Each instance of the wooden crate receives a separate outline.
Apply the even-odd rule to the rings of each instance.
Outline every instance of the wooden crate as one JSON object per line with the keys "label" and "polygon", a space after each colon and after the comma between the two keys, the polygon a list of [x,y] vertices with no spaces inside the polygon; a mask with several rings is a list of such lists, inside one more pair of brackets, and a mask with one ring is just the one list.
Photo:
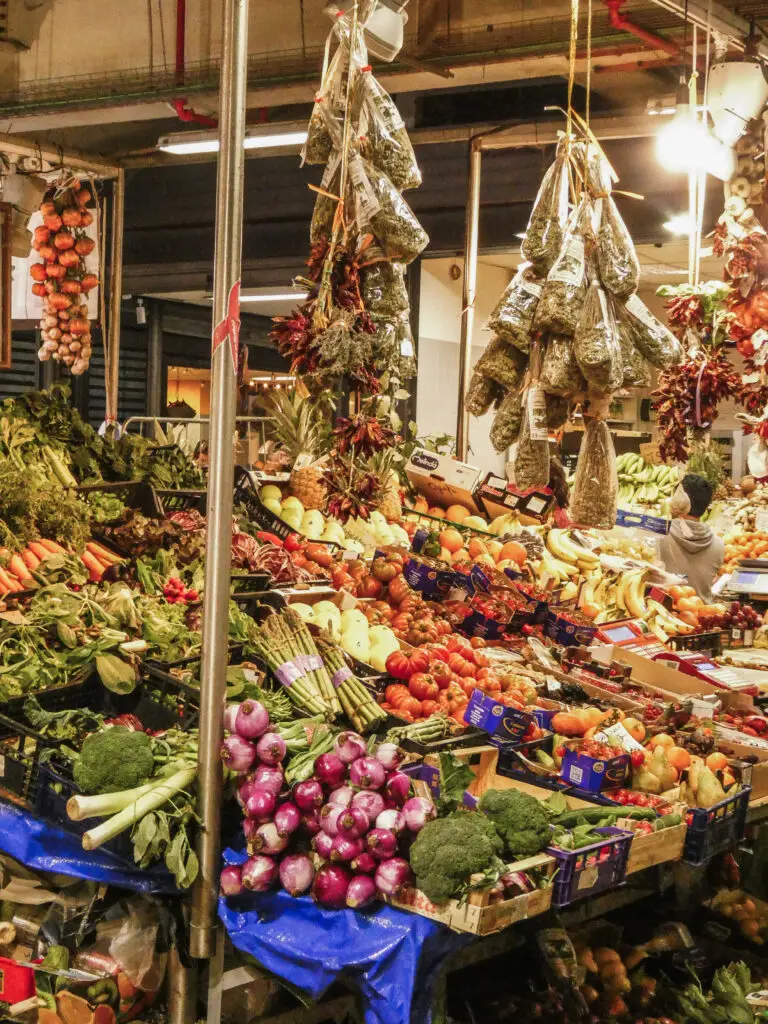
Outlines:
{"label": "wooden crate", "polygon": [[[635,834],[631,845],[626,875],[635,873],[661,863],[680,860],[683,852],[687,828],[686,824],[682,824],[664,829],[654,833],[644,834]],[[617,826],[634,832],[637,822],[632,819],[618,819]]]}
{"label": "wooden crate", "polygon": [[[518,922],[544,913],[550,909],[552,897],[552,886],[502,900],[492,900],[490,893],[481,891],[470,893],[465,902],[450,899],[446,904],[435,905],[420,890],[411,887],[404,889],[395,897],[386,897],[387,902],[392,906],[418,914],[445,925],[456,931],[485,935],[500,931]],[[551,878],[556,865],[553,858],[545,854],[540,854],[508,866],[510,871],[524,871],[534,869],[546,869]]]}

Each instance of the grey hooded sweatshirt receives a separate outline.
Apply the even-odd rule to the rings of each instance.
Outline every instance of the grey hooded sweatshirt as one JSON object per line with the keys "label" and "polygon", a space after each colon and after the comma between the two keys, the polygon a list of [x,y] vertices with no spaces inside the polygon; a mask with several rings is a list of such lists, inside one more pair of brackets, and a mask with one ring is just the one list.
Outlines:
{"label": "grey hooded sweatshirt", "polygon": [[713,533],[711,527],[697,520],[673,519],[671,526],[670,533],[660,539],[659,546],[660,557],[667,571],[687,577],[689,585],[694,587],[699,597],[706,603],[712,603],[711,586],[724,560],[724,541]]}

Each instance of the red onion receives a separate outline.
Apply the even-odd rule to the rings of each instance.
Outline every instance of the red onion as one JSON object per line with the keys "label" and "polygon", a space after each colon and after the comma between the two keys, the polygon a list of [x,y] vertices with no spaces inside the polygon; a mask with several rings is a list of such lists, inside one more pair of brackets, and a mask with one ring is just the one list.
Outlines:
{"label": "red onion", "polygon": [[402,755],[396,743],[382,743],[374,750],[374,755],[382,764],[387,771],[393,771],[398,768],[402,760]]}
{"label": "red onion", "polygon": [[322,806],[324,799],[324,793],[320,782],[316,779],[310,779],[305,781],[297,783],[294,787],[293,792],[293,798],[298,807],[305,812],[310,812]]}
{"label": "red onion", "polygon": [[370,852],[366,850],[351,863],[351,869],[357,873],[373,874],[376,869],[378,862],[374,856]]}
{"label": "red onion", "polygon": [[403,813],[408,829],[414,832],[419,832],[422,827],[429,821],[433,820],[437,815],[436,809],[431,800],[423,797],[413,797],[407,801],[403,807]]}
{"label": "red onion", "polygon": [[339,787],[343,784],[346,778],[346,765],[336,754],[330,753],[326,753],[321,755],[316,759],[314,767],[314,775],[322,783],[332,789]]}
{"label": "red onion", "polygon": [[279,835],[274,822],[267,822],[259,825],[249,844],[249,852],[261,852],[268,855],[274,856],[285,850],[288,844],[288,836]]}
{"label": "red onion", "polygon": [[265,789],[259,788],[254,786],[251,791],[246,803],[245,809],[247,816],[260,822],[267,822],[271,820],[275,810],[276,804],[276,799],[274,794]]}
{"label": "red onion", "polygon": [[315,835],[321,831],[319,815],[316,809],[312,811],[302,815],[301,824],[302,830],[311,836]]}
{"label": "red onion", "polygon": [[354,876],[351,881],[347,890],[346,900],[346,904],[348,908],[356,909],[364,907],[371,903],[377,897],[377,890],[373,879],[367,875],[363,874]]}
{"label": "red onion", "polygon": [[243,892],[243,887],[240,867],[236,865],[229,865],[222,869],[220,877],[220,890],[222,895],[227,896],[234,896],[239,895]]}
{"label": "red onion", "polygon": [[265,892],[273,885],[278,875],[278,864],[268,856],[256,855],[250,857],[242,867],[242,883],[244,888],[257,892]]}
{"label": "red onion", "polygon": [[280,793],[284,783],[284,776],[282,768],[277,765],[260,764],[256,768],[253,774],[253,781],[261,788],[269,790],[276,796]]}
{"label": "red onion", "polygon": [[358,808],[362,810],[371,821],[375,821],[378,816],[385,808],[385,803],[383,798],[379,792],[364,790],[356,793],[353,798],[351,804],[352,808]]}
{"label": "red onion", "polygon": [[351,880],[351,875],[346,867],[337,864],[321,866],[316,874],[312,885],[311,894],[316,903],[322,907],[329,909],[341,909],[345,907],[347,891]]}
{"label": "red onion", "polygon": [[287,801],[277,809],[274,815],[274,821],[279,835],[289,835],[298,829],[302,822],[302,817],[299,809],[293,802]]}
{"label": "red onion", "polygon": [[311,842],[312,849],[321,857],[327,860],[330,859],[333,846],[334,837],[331,836],[324,832],[320,831],[313,838]]}
{"label": "red onion", "polygon": [[334,837],[332,843],[332,847],[330,859],[335,862],[338,861],[349,862],[357,858],[364,850],[364,843],[361,838],[351,839],[339,834]]}
{"label": "red onion", "polygon": [[243,822],[243,832],[247,842],[249,843],[255,836],[260,823],[253,819],[247,818]]}
{"label": "red onion", "polygon": [[250,769],[257,757],[257,750],[253,744],[236,734],[232,734],[223,741],[221,752],[221,759],[227,768],[239,774],[244,774]]}
{"label": "red onion", "polygon": [[253,780],[249,777],[243,780],[238,786],[236,792],[236,799],[240,806],[244,809],[248,798],[253,790],[254,786]]}
{"label": "red onion", "polygon": [[368,817],[362,809],[350,807],[343,810],[343,813],[337,818],[337,828],[338,834],[350,839],[356,839],[364,835],[370,827],[370,821]]}
{"label": "red onion", "polygon": [[332,836],[336,835],[338,831],[338,818],[346,809],[337,805],[326,804],[320,812],[320,826],[323,831]]}
{"label": "red onion", "polygon": [[287,751],[286,743],[279,734],[272,732],[267,732],[262,735],[258,741],[256,749],[259,757],[263,763],[270,765],[277,765],[285,758]]}
{"label": "red onion", "polygon": [[331,792],[328,798],[328,803],[345,807],[349,807],[353,802],[355,795],[355,790],[350,786],[341,786]]}
{"label": "red onion", "polygon": [[350,764],[356,760],[366,755],[367,751],[367,747],[364,738],[353,732],[349,731],[340,733],[336,738],[334,746],[335,752],[345,764]]}
{"label": "red onion", "polygon": [[378,890],[385,895],[395,895],[405,885],[409,882],[411,873],[409,863],[402,858],[394,857],[380,864],[375,875],[375,883]]}
{"label": "red onion", "polygon": [[393,856],[397,849],[397,838],[394,833],[389,830],[377,827],[370,831],[366,838],[366,844],[368,849],[377,860],[385,860]]}
{"label": "red onion", "polygon": [[410,793],[411,783],[409,776],[402,772],[396,771],[389,774],[386,780],[385,788],[385,792],[387,796],[392,802],[401,807],[408,799]]}
{"label": "red onion", "polygon": [[287,855],[279,864],[279,875],[283,887],[292,896],[296,897],[307,891],[312,884],[314,876],[314,868],[312,862],[308,856],[304,854]]}
{"label": "red onion", "polygon": [[350,765],[350,781],[352,785],[365,789],[375,790],[379,789],[384,785],[386,774],[382,764],[373,757],[365,756],[357,759]]}
{"label": "red onion", "polygon": [[237,716],[240,705],[238,704],[231,704],[226,706],[224,714],[224,728],[227,733],[232,733],[236,731],[235,726]]}
{"label": "red onion", "polygon": [[250,740],[256,739],[264,734],[270,727],[269,713],[259,701],[248,699],[239,705],[239,709],[235,721],[235,731],[241,736]]}
{"label": "red onion", "polygon": [[387,809],[377,816],[375,823],[377,829],[385,829],[391,831],[396,835],[403,831],[406,826],[405,818],[401,811],[394,809]]}

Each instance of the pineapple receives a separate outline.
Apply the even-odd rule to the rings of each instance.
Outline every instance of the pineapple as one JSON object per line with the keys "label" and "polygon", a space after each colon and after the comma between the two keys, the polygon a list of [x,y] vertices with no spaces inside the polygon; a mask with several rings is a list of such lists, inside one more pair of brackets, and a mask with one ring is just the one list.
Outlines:
{"label": "pineapple", "polygon": [[[272,419],[271,433],[286,452],[292,464],[301,455],[307,455],[316,460],[326,453],[330,446],[330,417],[325,404],[300,397],[296,392],[292,396],[285,390],[271,394],[267,407],[267,413]],[[323,509],[327,498],[327,491],[321,469],[310,465],[292,470],[288,486],[290,494],[301,502],[305,509]]]}
{"label": "pineapple", "polygon": [[402,518],[401,489],[400,480],[395,466],[396,462],[396,451],[391,448],[384,448],[369,459],[369,465],[379,478],[381,482],[378,506],[379,510],[389,522],[398,521]]}

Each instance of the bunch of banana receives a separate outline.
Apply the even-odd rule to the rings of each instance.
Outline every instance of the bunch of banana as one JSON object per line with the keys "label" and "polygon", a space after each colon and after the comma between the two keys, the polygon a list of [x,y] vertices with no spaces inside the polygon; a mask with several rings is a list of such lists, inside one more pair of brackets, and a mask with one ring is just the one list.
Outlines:
{"label": "bunch of banana", "polygon": [[[556,562],[560,562],[570,567],[575,566],[586,574],[600,565],[600,558],[594,551],[574,541],[567,530],[551,528],[548,533],[545,542],[547,551]],[[567,570],[568,576],[573,574]]]}
{"label": "bunch of banana", "polygon": [[650,465],[637,453],[625,453],[617,458],[617,467],[619,486],[618,498],[621,507],[628,508],[634,505],[655,505],[663,499],[671,497],[675,490],[680,476],[675,468],[662,465]]}
{"label": "bunch of banana", "polygon": [[645,620],[648,626],[658,639],[664,642],[671,636],[693,632],[694,628],[681,620],[672,612],[667,609],[660,603],[653,599],[648,599],[647,604],[648,614]]}

